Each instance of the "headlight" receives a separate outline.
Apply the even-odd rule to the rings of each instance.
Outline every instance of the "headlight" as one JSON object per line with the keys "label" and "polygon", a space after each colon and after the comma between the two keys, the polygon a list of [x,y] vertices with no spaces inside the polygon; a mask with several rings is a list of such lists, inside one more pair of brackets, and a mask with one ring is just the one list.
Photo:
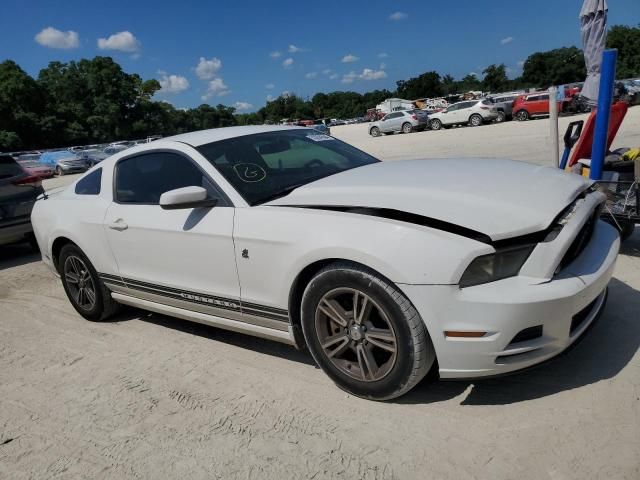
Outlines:
{"label": "headlight", "polygon": [[478,257],[472,261],[463,274],[458,285],[462,288],[487,283],[514,276],[516,276],[536,245],[526,245],[501,249],[492,254],[485,255]]}

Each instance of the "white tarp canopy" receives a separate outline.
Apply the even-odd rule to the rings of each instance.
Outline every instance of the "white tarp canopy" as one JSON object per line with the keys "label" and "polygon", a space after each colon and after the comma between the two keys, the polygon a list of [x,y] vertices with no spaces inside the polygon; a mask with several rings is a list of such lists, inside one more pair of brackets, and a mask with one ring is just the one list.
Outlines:
{"label": "white tarp canopy", "polygon": [[589,103],[593,105],[597,104],[602,56],[605,47],[606,37],[606,25],[608,6],[606,0],[584,0],[582,8],[580,12],[581,32],[584,56],[587,72],[587,78],[580,94],[587,98]]}

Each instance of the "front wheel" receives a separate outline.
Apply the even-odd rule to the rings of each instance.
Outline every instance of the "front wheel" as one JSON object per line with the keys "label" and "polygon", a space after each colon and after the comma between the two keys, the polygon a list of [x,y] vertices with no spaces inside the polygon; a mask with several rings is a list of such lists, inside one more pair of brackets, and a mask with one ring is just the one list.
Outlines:
{"label": "front wheel", "polygon": [[109,290],[105,287],[92,264],[80,248],[73,244],[67,244],[61,250],[59,258],[58,270],[60,274],[65,292],[69,300],[78,313],[88,320],[96,321],[106,319],[117,311],[119,306],[111,297]]}
{"label": "front wheel", "polygon": [[374,137],[377,137],[381,135],[381,132],[379,128],[377,127],[372,127],[370,130],[370,135]]}
{"label": "front wheel", "polygon": [[504,111],[498,111],[498,114],[495,120],[496,123],[503,123],[506,119],[506,115]]}
{"label": "front wheel", "polygon": [[525,110],[521,110],[517,112],[515,116],[516,120],[521,121],[525,121],[529,119],[529,113]]}
{"label": "front wheel", "polygon": [[302,301],[302,326],[306,342],[314,359],[327,375],[342,389],[356,396],[376,400],[387,400],[401,396],[415,386],[427,373],[435,361],[434,349],[424,324],[418,313],[407,298],[389,281],[364,267],[344,262],[337,262],[326,267],[313,278],[305,290]]}
{"label": "front wheel", "polygon": [[430,128],[433,130],[440,130],[442,127],[442,122],[438,119],[432,119],[430,123]]}
{"label": "front wheel", "polygon": [[402,132],[406,134],[411,133],[412,129],[412,125],[408,122],[407,122],[402,125]]}
{"label": "front wheel", "polygon": [[57,166],[55,169],[55,174],[58,176],[62,176],[64,175],[64,171],[60,168],[62,167]]}

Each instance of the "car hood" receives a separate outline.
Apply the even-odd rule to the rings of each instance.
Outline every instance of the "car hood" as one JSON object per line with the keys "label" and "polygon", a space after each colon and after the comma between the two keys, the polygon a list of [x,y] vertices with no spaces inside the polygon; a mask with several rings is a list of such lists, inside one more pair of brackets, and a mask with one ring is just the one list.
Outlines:
{"label": "car hood", "polygon": [[590,182],[578,175],[566,173],[556,168],[538,166],[516,161],[491,159],[442,159],[438,160],[417,160],[380,162],[345,171],[313,182],[298,188],[288,195],[268,203],[275,206],[334,207],[363,207],[389,209],[430,218],[482,233],[495,241],[541,231],[549,227],[558,214],[583,191],[588,188]]}

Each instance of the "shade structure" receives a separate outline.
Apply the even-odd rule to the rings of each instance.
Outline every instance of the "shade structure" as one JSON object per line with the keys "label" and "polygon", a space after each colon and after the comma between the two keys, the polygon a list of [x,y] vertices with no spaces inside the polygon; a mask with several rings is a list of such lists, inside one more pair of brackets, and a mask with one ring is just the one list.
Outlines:
{"label": "shade structure", "polygon": [[606,0],[584,0],[582,8],[580,12],[581,32],[584,56],[587,72],[587,77],[584,85],[582,89],[581,95],[586,98],[589,104],[593,106],[597,104],[600,76],[600,69],[606,41],[606,25],[608,6]]}

